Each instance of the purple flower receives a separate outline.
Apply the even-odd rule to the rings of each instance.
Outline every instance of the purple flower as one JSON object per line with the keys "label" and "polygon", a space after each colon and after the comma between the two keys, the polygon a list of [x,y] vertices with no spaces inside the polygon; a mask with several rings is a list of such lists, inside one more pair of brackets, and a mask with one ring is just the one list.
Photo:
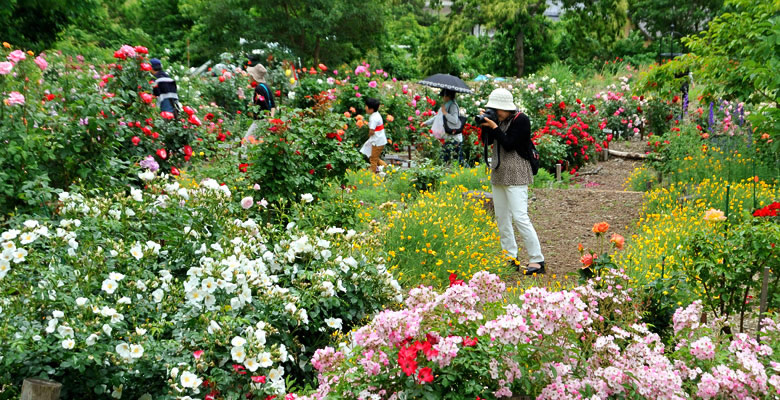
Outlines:
{"label": "purple flower", "polygon": [[80,118],[79,120],[79,124],[84,126],[88,125],[89,121],[89,117],[85,117],[87,118]]}
{"label": "purple flower", "polygon": [[148,156],[140,162],[139,165],[143,168],[149,169],[151,172],[155,172],[159,169],[159,165],[155,160],[153,156]]}
{"label": "purple flower", "polygon": [[709,130],[711,131],[713,127],[715,121],[714,120],[714,103],[712,102],[711,101],[710,105],[708,122],[709,126]]}

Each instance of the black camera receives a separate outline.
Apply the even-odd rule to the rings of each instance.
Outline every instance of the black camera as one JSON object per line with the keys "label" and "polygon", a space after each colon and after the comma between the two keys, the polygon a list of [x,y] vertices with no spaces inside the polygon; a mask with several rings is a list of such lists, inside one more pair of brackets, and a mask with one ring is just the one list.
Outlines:
{"label": "black camera", "polygon": [[484,123],[486,118],[491,120],[492,121],[497,123],[498,119],[496,110],[492,108],[487,108],[482,114],[478,115],[475,116],[475,120],[477,125]]}

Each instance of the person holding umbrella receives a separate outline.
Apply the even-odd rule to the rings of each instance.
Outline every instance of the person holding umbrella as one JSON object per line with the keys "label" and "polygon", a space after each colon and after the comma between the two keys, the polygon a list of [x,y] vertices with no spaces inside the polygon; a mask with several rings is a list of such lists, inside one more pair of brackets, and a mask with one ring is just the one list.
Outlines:
{"label": "person holding umbrella", "polygon": [[437,115],[424,122],[424,125],[432,126],[436,118],[442,118],[445,129],[445,139],[443,151],[443,162],[448,163],[457,154],[458,163],[462,164],[462,143],[463,139],[462,132],[463,122],[460,118],[460,108],[455,100],[456,92],[450,89],[442,89],[440,93],[442,105]]}
{"label": "person holding umbrella", "polygon": [[486,104],[487,112],[480,116],[483,137],[487,145],[493,144],[493,158],[491,179],[494,207],[502,248],[510,258],[510,266],[520,269],[517,260],[518,248],[514,233],[513,221],[523,238],[530,260],[527,268],[523,271],[524,275],[545,274],[545,264],[539,239],[528,215],[528,186],[533,183],[533,171],[529,161],[532,157],[530,120],[525,114],[518,112],[513,100],[513,94],[506,89],[499,88],[492,91]]}

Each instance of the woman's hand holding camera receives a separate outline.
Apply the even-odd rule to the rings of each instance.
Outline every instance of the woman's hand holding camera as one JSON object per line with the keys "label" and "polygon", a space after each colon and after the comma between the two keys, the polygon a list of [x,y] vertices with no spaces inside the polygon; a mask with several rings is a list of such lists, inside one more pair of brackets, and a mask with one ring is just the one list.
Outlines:
{"label": "woman's hand holding camera", "polygon": [[[492,120],[488,117],[487,116],[483,118],[483,122],[480,125],[480,126],[485,127],[492,128],[490,129],[495,129],[498,127],[497,123]],[[480,115],[483,115],[481,112]]]}

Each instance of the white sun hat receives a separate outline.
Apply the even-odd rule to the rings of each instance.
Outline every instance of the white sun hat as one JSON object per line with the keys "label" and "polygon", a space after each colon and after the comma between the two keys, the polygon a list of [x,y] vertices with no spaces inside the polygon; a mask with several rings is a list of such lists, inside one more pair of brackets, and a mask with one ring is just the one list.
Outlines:
{"label": "white sun hat", "polygon": [[488,108],[492,108],[500,110],[512,111],[516,111],[518,109],[514,103],[513,96],[509,90],[502,88],[494,89],[489,96],[488,102],[485,107]]}

